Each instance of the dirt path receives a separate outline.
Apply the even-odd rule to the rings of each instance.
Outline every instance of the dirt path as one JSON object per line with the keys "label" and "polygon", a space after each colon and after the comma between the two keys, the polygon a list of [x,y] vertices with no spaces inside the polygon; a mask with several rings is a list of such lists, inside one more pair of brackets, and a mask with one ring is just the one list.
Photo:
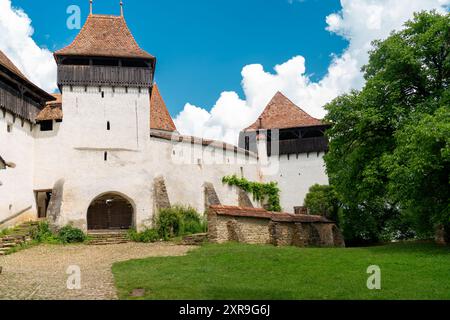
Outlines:
{"label": "dirt path", "polygon": [[[69,300],[94,300],[117,299],[111,267],[114,262],[116,262],[155,256],[177,256],[186,254],[193,247],[168,244],[151,244],[130,243],[121,245],[98,246],[77,245],[73,246],[56,246],[42,245],[7,256],[0,257],[0,267],[3,267],[3,271],[0,275],[0,300],[37,300],[46,299]],[[70,266],[78,266],[81,271],[81,290],[67,290],[67,282],[69,275],[65,273]]]}

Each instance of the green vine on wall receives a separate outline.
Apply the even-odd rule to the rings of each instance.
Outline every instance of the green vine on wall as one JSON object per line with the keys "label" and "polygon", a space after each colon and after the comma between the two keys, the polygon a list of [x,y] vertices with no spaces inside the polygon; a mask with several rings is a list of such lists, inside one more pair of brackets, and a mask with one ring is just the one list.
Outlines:
{"label": "green vine on wall", "polygon": [[276,182],[265,183],[261,183],[249,181],[244,178],[239,178],[235,175],[231,176],[227,176],[223,177],[222,182],[231,186],[235,186],[240,188],[246,192],[253,194],[254,200],[259,201],[263,201],[267,200],[268,208],[269,211],[277,212],[281,212],[282,210],[280,202],[280,190]]}

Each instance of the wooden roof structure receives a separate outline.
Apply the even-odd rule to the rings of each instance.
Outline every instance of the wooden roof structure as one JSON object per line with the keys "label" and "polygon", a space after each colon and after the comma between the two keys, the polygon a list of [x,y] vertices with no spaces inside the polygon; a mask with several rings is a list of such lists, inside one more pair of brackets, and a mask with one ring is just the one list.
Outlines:
{"label": "wooden roof structure", "polygon": [[34,122],[36,116],[44,106],[46,102],[56,99],[51,95],[31,82],[4,53],[0,49],[0,108],[6,110],[23,119]]}

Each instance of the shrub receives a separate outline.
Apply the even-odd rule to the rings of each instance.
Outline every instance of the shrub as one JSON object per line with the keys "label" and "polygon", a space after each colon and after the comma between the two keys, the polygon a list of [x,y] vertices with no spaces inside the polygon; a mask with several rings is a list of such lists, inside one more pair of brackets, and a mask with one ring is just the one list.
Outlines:
{"label": "shrub", "polygon": [[339,202],[336,192],[332,186],[324,185],[320,185],[316,184],[311,187],[305,199],[304,204],[308,209],[309,213],[313,215],[322,215],[331,220],[338,222]]}
{"label": "shrub", "polygon": [[155,222],[157,233],[158,231],[159,236],[165,240],[175,237],[198,233],[205,232],[206,230],[206,223],[197,211],[191,207],[179,206],[176,206],[160,210]]}
{"label": "shrub", "polygon": [[148,229],[140,233],[134,230],[130,230],[128,234],[128,236],[131,241],[138,242],[148,243],[152,242],[156,242],[160,240],[160,237],[157,230],[155,229]]}
{"label": "shrub", "polygon": [[51,230],[49,225],[48,222],[40,222],[37,227],[32,229],[31,232],[31,238],[35,241],[41,243],[59,243],[60,239],[56,236],[54,234]]}
{"label": "shrub", "polygon": [[62,243],[69,243],[67,244],[74,243],[81,243],[85,241],[86,240],[86,236],[83,231],[70,225],[64,227],[59,231],[58,236]]}
{"label": "shrub", "polygon": [[156,228],[159,235],[165,240],[167,240],[173,237],[179,236],[181,232],[181,228],[182,220],[180,214],[176,208],[169,208],[165,209],[161,209],[156,219]]}

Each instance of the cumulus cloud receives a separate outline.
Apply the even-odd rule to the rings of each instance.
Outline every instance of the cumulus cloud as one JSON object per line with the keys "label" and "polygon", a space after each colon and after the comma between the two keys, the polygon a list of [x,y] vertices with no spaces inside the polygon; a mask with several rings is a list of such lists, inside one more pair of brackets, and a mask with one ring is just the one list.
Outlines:
{"label": "cumulus cloud", "polygon": [[175,122],[182,133],[222,140],[236,144],[239,131],[253,123],[257,118],[271,98],[277,91],[281,91],[297,104],[313,116],[321,118],[326,114],[323,106],[336,97],[353,89],[360,89],[364,84],[364,79],[360,69],[368,62],[368,54],[373,40],[386,38],[392,30],[400,30],[405,22],[413,17],[414,12],[435,9],[442,12],[446,11],[446,6],[450,5],[450,0],[341,0],[342,10],[326,17],[327,30],[349,40],[349,45],[342,55],[334,56],[327,73],[320,81],[313,82],[306,73],[305,58],[299,55],[275,67],[273,72],[266,72],[261,64],[246,65],[242,70],[242,85],[246,99],[241,99],[236,92],[223,92],[210,111],[200,107],[187,104],[182,112],[176,117]]}
{"label": "cumulus cloud", "polygon": [[39,47],[32,38],[34,31],[31,25],[31,20],[23,10],[13,7],[10,0],[0,0],[0,48],[27,77],[31,81],[45,90],[52,92],[56,89],[56,65],[54,61],[52,53],[47,49]]}

